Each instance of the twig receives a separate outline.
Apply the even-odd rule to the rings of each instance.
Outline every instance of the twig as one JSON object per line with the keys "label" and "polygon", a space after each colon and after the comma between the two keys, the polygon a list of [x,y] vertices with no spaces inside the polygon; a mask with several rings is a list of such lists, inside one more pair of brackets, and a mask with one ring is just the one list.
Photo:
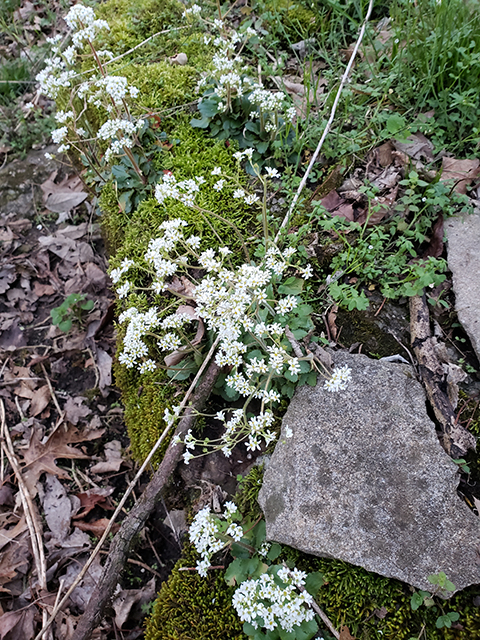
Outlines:
{"label": "twig", "polygon": [[[51,626],[57,613],[66,602],[70,595],[83,578],[100,551],[111,530],[114,523],[135,486],[170,430],[171,426],[167,426],[155,444],[134,478],[129,485],[110,520],[108,525],[88,560],[69,588],[60,602],[56,605],[49,618],[35,638],[35,640],[41,640],[43,632]],[[149,489],[154,481],[161,474],[165,467],[166,454],[160,466],[138,502],[122,523],[121,527],[112,543],[108,560],[101,577],[91,598],[87,610],[81,620],[88,614],[96,619],[101,617],[106,601],[111,593],[102,586],[108,576],[108,568],[111,564],[113,555],[111,551],[118,539],[117,547],[121,547],[127,525],[131,525],[133,520],[135,524],[136,514],[139,509],[145,502],[150,494]],[[219,339],[216,339],[180,405],[182,411],[216,349]],[[80,622],[73,638],[88,638],[91,630],[84,630],[89,621],[81,626]],[[185,423],[188,419],[192,422],[193,410],[186,411],[175,432],[183,431]],[[175,466],[182,451],[178,446],[178,453],[175,457]],[[147,518],[154,506],[153,501],[148,511]],[[162,488],[170,474],[169,472],[163,483]],[[172,451],[172,444],[168,449]]]}
{"label": "twig", "polygon": [[[161,574],[149,566],[147,564],[137,560],[128,557],[127,562],[129,563],[140,567],[148,571],[154,575],[161,580],[162,578]],[[100,551],[101,555],[108,555],[109,551]]]}
{"label": "twig", "polygon": [[136,50],[144,45],[154,38],[160,35],[168,33],[172,31],[189,28],[190,24],[185,26],[175,27],[165,30],[156,33],[146,39],[134,47],[120,55],[108,61],[103,63],[103,66],[106,66],[132,53]]}
{"label": "twig", "polygon": [[[43,362],[40,362],[40,365],[49,389],[50,394],[61,420],[60,419],[60,423],[64,421],[65,413],[61,408],[59,404],[55,393],[52,386],[51,382],[44,366]],[[56,427],[57,429],[59,425],[57,423]]]}
{"label": "twig", "polygon": [[[46,567],[46,562],[43,547],[42,530],[37,517],[36,509],[22,475],[21,471],[18,466],[10,434],[6,426],[5,411],[3,400],[0,398],[1,430],[1,443],[2,449],[7,457],[16,477],[23,509],[30,535],[32,548],[39,586],[41,590],[47,592]],[[48,619],[48,614],[46,610],[42,609],[43,624]],[[44,638],[44,633],[40,633],[39,639]]]}
{"label": "twig", "polygon": [[329,132],[334,119],[337,107],[345,84],[348,78],[365,32],[366,26],[370,17],[373,7],[374,0],[370,0],[365,18],[353,51],[346,69],[342,77],[332,108],[330,116],[321,138],[307,168],[292,202],[275,238],[275,242],[278,242],[281,232],[287,225],[290,219],[292,213],[305,186],[307,179],[314,164],[323,146],[323,144]]}

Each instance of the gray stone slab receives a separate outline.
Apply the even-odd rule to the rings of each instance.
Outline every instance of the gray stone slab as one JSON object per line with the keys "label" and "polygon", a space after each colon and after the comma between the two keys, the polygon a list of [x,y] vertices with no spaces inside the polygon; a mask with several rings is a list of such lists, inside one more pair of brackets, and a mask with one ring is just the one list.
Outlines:
{"label": "gray stone slab", "polygon": [[[266,518],[267,538],[315,555],[340,559],[388,577],[396,578],[422,589],[429,589],[428,576],[443,571],[458,589],[480,582],[480,568],[477,551],[480,546],[480,520],[457,495],[458,475],[457,467],[439,445],[434,425],[427,415],[424,392],[409,366],[372,360],[362,355],[335,353],[336,365],[346,364],[352,368],[352,380],[345,391],[336,393],[325,391],[322,382],[315,388],[305,386],[297,390],[284,417],[281,435],[265,473],[259,501]],[[285,437],[287,426],[294,432],[291,438]]]}
{"label": "gray stone slab", "polygon": [[455,295],[455,307],[460,321],[471,341],[478,358],[480,359],[480,215],[476,213],[448,219],[445,224],[448,242],[447,248],[448,252],[448,266],[453,275],[453,288]]}

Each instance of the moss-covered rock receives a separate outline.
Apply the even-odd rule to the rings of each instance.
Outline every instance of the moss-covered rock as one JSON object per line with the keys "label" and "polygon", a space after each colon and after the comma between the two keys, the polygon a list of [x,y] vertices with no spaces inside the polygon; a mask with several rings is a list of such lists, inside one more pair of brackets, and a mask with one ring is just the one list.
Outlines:
{"label": "moss-covered rock", "polygon": [[242,630],[242,625],[231,603],[235,588],[228,587],[225,582],[223,571],[209,571],[207,578],[202,578],[194,571],[180,571],[180,567],[193,567],[196,563],[195,553],[189,548],[184,552],[184,556],[176,565],[170,577],[162,586],[153,608],[153,612],[146,624],[145,640],[247,640]]}

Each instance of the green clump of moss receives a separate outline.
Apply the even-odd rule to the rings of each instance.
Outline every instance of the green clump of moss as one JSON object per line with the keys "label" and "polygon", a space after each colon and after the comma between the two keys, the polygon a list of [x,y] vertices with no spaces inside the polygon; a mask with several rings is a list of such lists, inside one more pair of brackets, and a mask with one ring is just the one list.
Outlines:
{"label": "green clump of moss", "polygon": [[152,614],[147,620],[146,625],[145,640],[246,640],[241,623],[231,603],[235,588],[226,586],[223,571],[210,571],[207,577],[203,578],[193,571],[180,571],[180,567],[191,567],[196,565],[196,556],[191,546],[187,547],[183,556],[176,565],[169,578],[162,586],[154,605]]}

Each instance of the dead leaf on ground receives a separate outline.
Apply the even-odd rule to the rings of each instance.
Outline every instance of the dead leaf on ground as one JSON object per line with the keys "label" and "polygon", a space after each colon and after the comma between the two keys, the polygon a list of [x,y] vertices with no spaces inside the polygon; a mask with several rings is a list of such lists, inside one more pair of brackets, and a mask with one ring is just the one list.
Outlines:
{"label": "dead leaf on ground", "polygon": [[44,482],[45,492],[43,498],[43,510],[47,524],[54,537],[60,542],[64,540],[69,534],[72,508],[72,504],[64,487],[55,475],[50,474],[46,474],[45,484]]}
{"label": "dead leaf on ground", "polygon": [[86,400],[83,396],[73,397],[69,396],[64,406],[65,418],[67,421],[76,426],[81,419],[91,414],[92,410],[88,407],[83,404]]}
{"label": "dead leaf on ground", "polygon": [[31,400],[30,412],[30,417],[34,417],[40,414],[48,405],[50,401],[51,397],[48,385],[45,385],[34,391]]}
{"label": "dead leaf on ground", "polygon": [[[15,540],[9,543],[7,547],[3,549],[0,555],[0,587],[10,586],[9,584],[17,577],[17,573],[26,575],[29,569],[31,556],[30,549],[30,536],[28,531],[24,531],[20,536],[16,536]],[[24,588],[22,584],[20,587],[20,594]],[[12,591],[9,587],[8,591]]]}
{"label": "dead leaf on ground", "polygon": [[123,461],[122,457],[121,444],[118,440],[113,440],[113,441],[106,443],[104,449],[105,457],[105,461],[93,465],[90,470],[93,473],[105,473],[118,471]]}
{"label": "dead leaf on ground", "polygon": [[112,603],[116,615],[115,618],[115,622],[118,628],[121,629],[129,617],[133,605],[138,604],[139,608],[144,604],[151,602],[155,596],[155,578],[154,577],[141,589],[122,589],[115,597]]}
{"label": "dead leaf on ground", "polygon": [[97,439],[104,433],[104,429],[97,429],[81,432],[74,427],[70,427],[66,432],[62,426],[45,443],[41,443],[40,436],[37,430],[33,431],[28,449],[21,450],[23,457],[23,476],[32,497],[36,496],[37,490],[36,484],[43,472],[52,474],[63,479],[69,479],[69,474],[55,464],[57,459],[88,459],[87,455],[77,448],[69,446],[73,443],[78,443]]}
{"label": "dead leaf on ground", "polygon": [[112,510],[113,508],[108,498],[114,491],[113,486],[108,488],[95,488],[82,493],[76,494],[76,496],[80,501],[81,511],[72,517],[73,520],[83,518],[92,510],[97,506],[98,506],[104,509]]}
{"label": "dead leaf on ground", "polygon": [[352,636],[350,632],[348,627],[345,625],[343,625],[340,630],[340,636],[339,640],[356,640],[354,636]]}
{"label": "dead leaf on ground", "polygon": [[12,528],[8,529],[0,529],[0,550],[4,547],[10,542],[27,530],[27,526],[26,521],[23,515],[18,521]]}
{"label": "dead leaf on ground", "polygon": [[113,360],[111,356],[105,351],[97,347],[96,352],[96,357],[99,376],[99,387],[100,391],[104,397],[109,393],[105,390],[112,384],[112,364]]}
{"label": "dead leaf on ground", "polygon": [[472,159],[457,159],[444,156],[442,159],[442,170],[441,181],[445,182],[446,181],[451,180],[455,181],[454,190],[458,193],[465,194],[467,186],[480,175],[480,161],[478,158]]}
{"label": "dead leaf on ground", "polygon": [[338,305],[333,305],[327,314],[327,317],[326,317],[329,330],[330,330],[331,338],[335,341],[338,334],[338,329],[336,325],[336,319],[338,311]]}
{"label": "dead leaf on ground", "polygon": [[58,172],[54,171],[46,181],[40,185],[44,195],[44,205],[49,210],[60,214],[67,213],[80,204],[88,197],[88,193],[82,190],[83,185],[80,179],[76,176],[67,177],[59,183],[55,183],[55,178]]}
{"label": "dead leaf on ground", "polygon": [[17,277],[16,268],[12,265],[4,265],[0,270],[0,294],[5,293],[9,288],[11,283],[15,281]]}
{"label": "dead leaf on ground", "polygon": [[[79,528],[82,531],[92,533],[96,537],[101,537],[105,531],[110,522],[108,518],[103,518],[91,522],[87,522],[80,520],[75,520],[75,526]],[[118,530],[121,524],[117,523],[116,522],[112,527],[111,531],[114,535]]]}
{"label": "dead leaf on ground", "polygon": [[416,133],[411,135],[407,138],[407,142],[401,142],[397,140],[393,140],[393,143],[396,149],[406,154],[411,158],[415,160],[419,160],[423,159],[427,162],[433,162],[433,150],[434,146],[432,142],[427,139],[422,133]]}
{"label": "dead leaf on ground", "polygon": [[440,215],[434,225],[432,229],[431,239],[427,248],[423,253],[422,258],[434,257],[438,258],[442,255],[444,247],[444,241],[443,243],[444,233],[444,222],[443,217],[444,216]]}
{"label": "dead leaf on ground", "polygon": [[29,607],[15,611],[4,613],[0,618],[0,640],[31,640],[35,635],[35,619],[36,609],[33,605]]}
{"label": "dead leaf on ground", "polygon": [[[102,573],[102,568],[98,556],[93,562],[79,586],[76,587],[70,596],[70,600],[78,607],[81,612],[84,612],[93,591]],[[64,577],[64,589],[67,590],[74,581],[87,561],[87,557],[78,560],[74,563],[68,565]]]}

